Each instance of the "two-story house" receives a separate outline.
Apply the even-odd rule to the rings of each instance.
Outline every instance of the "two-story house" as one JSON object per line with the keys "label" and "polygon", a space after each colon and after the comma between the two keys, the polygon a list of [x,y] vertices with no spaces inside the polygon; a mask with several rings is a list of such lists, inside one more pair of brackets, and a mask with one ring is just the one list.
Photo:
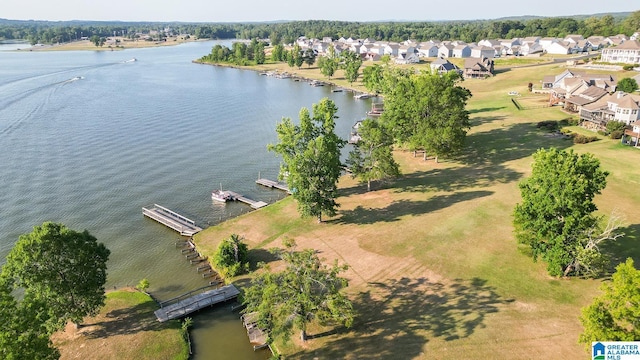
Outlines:
{"label": "two-story house", "polygon": [[628,40],[623,43],[619,45],[612,47],[606,48],[602,50],[601,60],[607,62],[619,63],[636,64],[640,64],[640,41],[636,40]]}

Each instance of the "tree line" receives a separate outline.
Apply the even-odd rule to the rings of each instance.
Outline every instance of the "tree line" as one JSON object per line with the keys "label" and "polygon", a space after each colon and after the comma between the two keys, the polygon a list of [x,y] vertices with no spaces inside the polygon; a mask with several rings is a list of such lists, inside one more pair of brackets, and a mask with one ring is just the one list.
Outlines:
{"label": "tree line", "polygon": [[270,39],[273,44],[291,44],[300,36],[315,38],[331,37],[332,39],[347,38],[370,38],[378,40],[399,42],[409,39],[424,41],[432,39],[445,40],[462,40],[468,42],[475,42],[485,39],[507,38],[532,36],[551,37],[563,37],[569,34],[580,34],[586,37],[593,35],[609,36],[620,34],[630,35],[640,29],[640,10],[632,13],[621,13],[616,15],[536,18],[523,19],[425,22],[358,22],[315,20],[274,23],[213,23],[209,24],[122,22],[92,22],[72,21],[64,22],[0,20],[0,39],[19,39],[28,40],[33,43],[49,43],[73,41],[82,35],[89,37],[95,35],[105,37],[117,34],[126,34],[147,33],[151,30],[161,31],[166,28],[172,28],[176,33],[193,35],[202,39],[251,39],[255,38]]}

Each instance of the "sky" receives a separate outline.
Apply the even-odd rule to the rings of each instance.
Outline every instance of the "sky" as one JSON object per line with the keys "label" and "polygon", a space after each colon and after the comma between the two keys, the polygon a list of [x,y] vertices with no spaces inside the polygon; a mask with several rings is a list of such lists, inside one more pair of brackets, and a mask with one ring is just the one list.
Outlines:
{"label": "sky", "polygon": [[408,20],[423,21],[493,19],[504,17],[528,15],[546,16],[546,17],[618,12],[630,12],[640,10],[640,2],[633,0],[476,0],[441,1],[425,0],[314,0],[309,1],[257,0],[71,0],[1,0],[0,5],[0,18],[16,20],[46,20],[55,21],[72,20],[119,21],[196,22],[254,22],[284,20],[333,20],[356,21]]}

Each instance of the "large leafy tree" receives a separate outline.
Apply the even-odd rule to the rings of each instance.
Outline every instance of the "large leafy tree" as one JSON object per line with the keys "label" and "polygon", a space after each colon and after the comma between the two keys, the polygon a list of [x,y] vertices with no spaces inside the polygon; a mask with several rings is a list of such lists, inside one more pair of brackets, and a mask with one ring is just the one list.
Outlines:
{"label": "large leafy tree", "polygon": [[255,44],[254,51],[254,59],[256,63],[256,64],[261,65],[259,64],[264,64],[266,60],[265,49],[264,42],[260,41]]}
{"label": "large leafy tree", "polygon": [[300,124],[296,125],[288,118],[284,118],[277,126],[276,130],[278,135],[279,143],[269,145],[268,149],[281,155],[283,159],[280,175],[285,178],[292,193],[297,202],[299,212],[304,216],[315,216],[321,223],[323,214],[330,216],[335,215],[338,205],[335,200],[337,196],[337,183],[341,170],[340,151],[346,142],[334,133],[337,108],[334,102],[326,98],[313,105],[313,117],[307,108],[303,108],[299,113]]}
{"label": "large leafy tree", "polygon": [[356,81],[359,76],[359,70],[362,64],[362,60],[359,54],[349,50],[341,52],[342,66],[343,70],[344,68],[345,77],[350,84]]}
{"label": "large leafy tree", "polygon": [[367,191],[371,190],[371,181],[384,180],[400,176],[399,166],[395,161],[393,157],[392,150],[393,138],[388,130],[380,123],[371,119],[367,119],[363,121],[358,129],[360,140],[354,145],[354,149],[349,154],[348,164],[353,176],[358,178],[363,182],[367,182]]}
{"label": "large leafy tree", "polygon": [[624,78],[619,81],[617,85],[617,90],[626,92],[627,93],[632,93],[638,90],[638,85],[635,79],[633,78]]}
{"label": "large leafy tree", "polygon": [[32,311],[43,312],[38,317],[46,320],[46,326],[53,330],[59,329],[68,321],[79,323],[86,315],[95,315],[104,304],[107,262],[110,252],[104,245],[86,231],[82,232],[74,231],[59,223],[45,222],[40,226],[36,226],[32,232],[21,236],[10,253],[0,275],[3,283],[13,289],[24,289],[25,301],[31,304],[46,304],[43,308],[33,307]]}
{"label": "large leafy tree", "polygon": [[234,276],[239,274],[244,271],[248,271],[249,264],[248,259],[248,247],[246,243],[242,242],[242,238],[238,234],[233,234],[228,238],[223,240],[219,245],[214,256],[213,260],[215,268],[223,274],[223,276]]}
{"label": "large leafy tree", "polygon": [[598,244],[607,239],[614,239],[620,235],[614,233],[616,226],[609,226],[602,232],[599,228],[599,218],[592,214],[598,209],[592,199],[605,188],[608,172],[600,169],[600,162],[590,154],[579,154],[551,148],[538,150],[533,156],[532,175],[519,184],[523,201],[515,206],[513,221],[518,241],[530,248],[533,259],[542,258],[547,264],[548,271],[552,276],[569,275],[582,275],[586,272],[594,274],[605,265],[605,257],[598,250]]}
{"label": "large leafy tree", "polygon": [[349,285],[346,279],[339,277],[339,274],[347,269],[347,265],[340,265],[336,262],[330,267],[323,264],[312,248],[301,251],[295,251],[295,245],[294,241],[287,241],[285,251],[280,250],[274,252],[285,262],[286,267],[283,271],[275,273],[269,272],[268,268],[253,279],[250,287],[245,290],[244,302],[247,306],[245,312],[258,312],[258,326],[269,331],[269,342],[282,338],[287,341],[296,329],[301,330],[301,339],[305,342],[307,325],[314,320],[323,325],[336,325],[341,324],[349,327],[353,324],[354,314],[352,304],[341,291]]}
{"label": "large leafy tree", "polygon": [[394,133],[394,137],[399,143],[407,145],[413,150],[425,150],[425,160],[428,153],[434,155],[437,163],[439,156],[449,155],[458,151],[463,147],[467,132],[470,127],[469,114],[465,107],[467,100],[472,96],[468,89],[458,86],[461,79],[459,74],[452,72],[441,75],[423,72],[418,74],[412,74],[400,71],[387,73],[385,81],[389,89],[385,96],[385,110],[381,117],[381,121],[385,122]]}
{"label": "large leafy tree", "polygon": [[271,57],[273,61],[281,61],[285,60],[285,50],[283,45],[281,44],[278,44],[274,45],[271,53]]}
{"label": "large leafy tree", "polygon": [[338,67],[338,60],[335,54],[335,50],[332,44],[327,51],[327,55],[319,58],[318,62],[318,66],[320,69],[321,73],[330,79],[335,73]]}
{"label": "large leafy tree", "polygon": [[594,302],[583,309],[580,319],[585,331],[579,337],[580,342],[587,343],[590,347],[592,341],[640,341],[640,270],[634,269],[633,260],[629,258],[626,262],[617,266],[611,282],[602,284],[603,294],[595,298]]}
{"label": "large leafy tree", "polygon": [[60,355],[59,351],[53,347],[50,337],[52,331],[45,326],[48,316],[42,309],[46,308],[46,304],[30,296],[25,297],[19,304],[11,293],[11,288],[4,281],[0,286],[0,359],[58,359]]}
{"label": "large leafy tree", "polygon": [[365,67],[362,72],[362,82],[366,89],[375,93],[379,94],[383,92],[383,88],[382,84],[383,80],[384,69],[380,64],[375,64],[370,66]]}
{"label": "large leafy tree", "polygon": [[308,66],[309,67],[315,63],[317,55],[314,51],[315,50],[308,48],[310,49],[306,49],[303,54],[303,60]]}

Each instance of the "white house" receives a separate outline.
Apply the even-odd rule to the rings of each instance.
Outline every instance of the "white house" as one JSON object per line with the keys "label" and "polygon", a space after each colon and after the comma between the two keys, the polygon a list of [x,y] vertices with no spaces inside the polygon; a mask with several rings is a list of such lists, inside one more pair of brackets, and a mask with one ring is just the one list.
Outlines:
{"label": "white house", "polygon": [[524,56],[537,53],[542,53],[543,49],[541,45],[537,42],[524,42],[520,47],[520,54]]}
{"label": "white house", "polygon": [[471,52],[470,57],[475,58],[481,58],[479,59],[486,58],[491,59],[495,57],[495,52],[494,48],[486,46],[477,46],[472,48],[471,47]]}
{"label": "white house", "polygon": [[460,45],[455,46],[452,51],[452,57],[461,58],[467,58],[471,56],[471,49],[468,45],[464,44],[460,44]]}
{"label": "white house", "polygon": [[620,45],[613,47],[602,49],[601,60],[607,62],[634,64],[640,64],[640,41],[636,40],[629,40]]}
{"label": "white house", "polygon": [[562,43],[558,42],[555,42],[551,44],[546,48],[546,52],[549,54],[559,54],[566,55],[571,53],[571,47],[567,44],[563,42]]}
{"label": "white house", "polygon": [[548,47],[549,47],[553,44],[558,42],[560,41],[556,38],[550,37],[543,37],[545,38],[541,38],[538,42],[542,47],[544,51],[545,50],[546,51]]}
{"label": "white house", "polygon": [[623,122],[628,125],[639,120],[640,120],[640,107],[637,100],[632,95],[619,91],[610,97],[607,102],[609,110],[613,111],[615,113],[614,120]]}
{"label": "white house", "polygon": [[438,55],[438,47],[436,44],[429,42],[425,42],[427,43],[420,43],[418,47],[418,53],[420,57],[437,57]]}
{"label": "white house", "polygon": [[450,44],[441,44],[439,48],[438,49],[438,57],[443,58],[447,58],[452,57],[453,51],[454,46]]}

